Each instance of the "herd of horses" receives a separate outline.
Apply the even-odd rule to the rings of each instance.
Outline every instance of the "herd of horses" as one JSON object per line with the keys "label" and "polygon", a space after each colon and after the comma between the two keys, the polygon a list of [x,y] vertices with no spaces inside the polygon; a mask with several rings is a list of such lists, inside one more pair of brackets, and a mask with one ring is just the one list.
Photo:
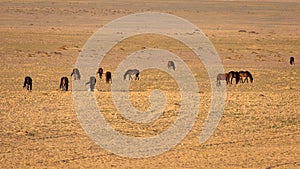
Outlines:
{"label": "herd of horses", "polygon": [[[216,85],[219,86],[221,85],[221,81],[224,80],[226,81],[226,84],[231,84],[233,83],[233,79],[235,79],[235,83],[237,84],[240,82],[242,83],[249,82],[253,83],[253,78],[252,74],[248,71],[238,71],[240,72],[234,71],[230,71],[229,73],[219,74],[217,76],[217,80]],[[134,76],[134,80],[139,80],[140,71],[137,69],[128,69],[124,74],[123,78],[126,80],[126,77],[129,76],[129,80],[133,80],[132,76]],[[68,77],[64,76],[65,77],[61,77],[59,88],[63,91],[68,91],[69,84],[69,80]],[[31,91],[32,89],[32,78],[28,76],[26,76],[24,82],[23,88],[27,87],[27,90]],[[74,68],[70,76],[74,76],[74,80],[80,80],[80,72],[78,68]],[[96,79],[94,76],[90,76],[90,81],[85,84],[90,84],[90,88],[92,92],[94,89],[96,83]],[[106,83],[112,83],[112,76],[111,72],[108,71],[105,73]],[[167,65],[168,69],[173,69],[175,72],[175,65],[174,61],[168,61]],[[99,78],[102,79],[104,72],[103,68],[99,68],[96,74],[99,74]],[[290,57],[290,63],[291,65],[295,65],[295,61],[294,57]]]}
{"label": "herd of horses", "polygon": [[221,73],[217,75],[217,86],[220,86],[221,84],[221,80],[225,80],[226,82],[226,84],[231,84],[233,83],[233,79],[235,79],[235,83],[238,84],[239,82],[243,83],[247,82],[248,84],[249,80],[247,79],[250,79],[250,82],[253,83],[253,78],[252,74],[248,71],[238,71],[240,72],[234,71],[230,71],[229,73],[221,74]]}
{"label": "herd of horses", "polygon": [[[124,74],[124,79],[125,81],[128,75],[129,79],[130,80],[134,80],[132,79],[139,80],[140,71],[137,69],[128,69]],[[64,91],[68,91],[69,85],[69,81],[68,77],[64,76],[65,77],[61,77],[59,86],[60,90]],[[32,90],[32,78],[28,76],[26,76],[24,82],[23,88],[25,88],[30,91]],[[74,78],[74,80],[80,80],[81,77],[80,72],[78,68],[74,68],[70,76]],[[96,80],[95,76],[91,76],[89,81],[85,83],[88,84],[90,85],[90,91],[94,91],[95,85],[97,80]],[[110,71],[106,71],[108,72],[105,72],[105,79],[106,83],[112,83],[112,74]],[[96,74],[99,74],[99,78],[102,79],[103,77],[104,72],[103,68],[99,68]],[[173,61],[169,61],[168,64],[168,68],[171,69],[175,70],[175,64]],[[133,75],[134,77],[134,78],[132,77]]]}

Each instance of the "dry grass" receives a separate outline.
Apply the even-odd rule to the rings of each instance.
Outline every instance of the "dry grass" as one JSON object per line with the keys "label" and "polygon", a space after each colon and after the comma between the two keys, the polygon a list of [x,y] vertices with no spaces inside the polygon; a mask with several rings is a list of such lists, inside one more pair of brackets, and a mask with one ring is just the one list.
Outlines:
{"label": "dry grass", "polygon": [[[183,3],[179,1],[163,1],[159,3],[151,1],[123,1],[117,4],[111,1],[46,1],[36,2],[29,0],[15,2],[9,1],[0,1],[0,57],[0,121],[0,167],[6,168],[157,168],[299,168],[299,142],[300,68],[299,64],[300,20],[296,17],[300,7],[299,2],[260,2],[190,1]],[[114,19],[133,13],[146,11],[168,12],[185,18],[198,26],[208,36],[215,46],[223,62],[226,71],[235,70],[248,70],[254,75],[254,84],[228,85],[225,111],[217,129],[207,142],[200,144],[198,139],[210,105],[211,91],[207,74],[200,60],[195,57],[192,52],[178,42],[163,36],[151,35],[138,36],[127,39],[115,46],[105,58],[101,65],[107,70],[113,71],[121,60],[134,51],[144,48],[162,48],[174,52],[187,63],[197,80],[201,98],[198,118],[190,133],[176,147],[158,156],[141,159],[133,159],[117,156],[96,145],[87,135],[81,127],[73,107],[72,93],[58,91],[60,77],[69,76],[82,47],[87,40],[98,28]],[[96,95],[104,116],[113,128],[128,136],[149,137],[160,133],[172,125],[177,116],[176,112],[180,106],[180,92],[174,80],[167,73],[150,70],[141,73],[141,80],[132,82],[130,95],[134,106],[141,110],[149,108],[148,96],[152,89],[160,88],[165,91],[168,98],[167,107],[162,117],[150,124],[136,124],[122,117],[111,102],[110,85],[97,78]],[[28,75],[33,78],[33,91],[29,92],[22,89],[23,78]],[[291,67],[287,61],[292,54],[295,58],[296,65]]]}

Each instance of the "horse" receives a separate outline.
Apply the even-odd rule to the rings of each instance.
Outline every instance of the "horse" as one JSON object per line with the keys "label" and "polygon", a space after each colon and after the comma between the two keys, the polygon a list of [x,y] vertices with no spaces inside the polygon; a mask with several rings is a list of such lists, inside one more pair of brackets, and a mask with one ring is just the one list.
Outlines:
{"label": "horse", "polygon": [[221,84],[221,80],[226,80],[226,84],[230,83],[229,82],[229,74],[227,73],[223,74],[219,73],[217,76],[217,86],[220,86]]}
{"label": "horse", "polygon": [[79,68],[74,68],[71,74],[72,77],[74,74],[74,80],[78,80],[76,79],[80,80],[80,73],[78,69]]}
{"label": "horse", "polygon": [[253,82],[253,78],[250,72],[248,71],[239,71],[239,73],[240,79],[242,83],[245,83],[246,80],[248,84],[248,76],[250,79],[251,84]]}
{"label": "horse", "polygon": [[25,88],[26,86],[27,90],[31,91],[32,89],[32,78],[28,76],[26,76],[24,82],[23,88]]}
{"label": "horse", "polygon": [[172,61],[168,61],[168,69],[171,69],[171,67],[174,71],[175,69],[175,63]]}
{"label": "horse", "polygon": [[87,84],[85,85],[90,84],[90,91],[94,91],[94,89],[96,82],[96,78],[93,76],[91,76],[90,79],[90,81],[86,83]]}
{"label": "horse", "polygon": [[229,78],[227,79],[230,80],[230,84],[232,84],[232,81],[234,77],[236,81],[236,83],[237,85],[240,79],[239,72],[234,71],[230,71],[228,74]]}
{"label": "horse", "polygon": [[107,83],[111,82],[112,84],[112,77],[111,72],[107,71],[105,75],[106,77],[106,83]]}
{"label": "horse", "polygon": [[97,74],[99,74],[99,78],[102,79],[103,72],[103,68],[99,68]]}
{"label": "horse", "polygon": [[124,80],[125,80],[127,75],[129,75],[129,80],[133,79],[132,76],[133,75],[135,75],[135,80],[139,80],[139,74],[140,74],[139,70],[135,69],[130,69],[126,71],[124,75]]}
{"label": "horse", "polygon": [[68,87],[69,83],[68,85],[69,81],[67,77],[61,77],[60,85],[60,89],[63,91],[68,91]]}
{"label": "horse", "polygon": [[295,61],[294,57],[290,57],[290,63],[291,65],[295,65]]}

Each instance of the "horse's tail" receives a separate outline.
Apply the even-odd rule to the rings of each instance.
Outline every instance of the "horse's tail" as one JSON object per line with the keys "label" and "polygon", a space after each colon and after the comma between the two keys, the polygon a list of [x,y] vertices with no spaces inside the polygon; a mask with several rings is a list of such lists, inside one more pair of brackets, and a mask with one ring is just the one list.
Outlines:
{"label": "horse's tail", "polygon": [[174,62],[173,65],[173,70],[177,69],[176,68]]}

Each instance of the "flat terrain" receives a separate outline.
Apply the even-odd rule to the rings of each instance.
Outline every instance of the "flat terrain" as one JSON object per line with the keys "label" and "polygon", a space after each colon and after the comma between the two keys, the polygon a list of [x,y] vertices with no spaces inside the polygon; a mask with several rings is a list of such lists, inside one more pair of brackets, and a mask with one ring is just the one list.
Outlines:
{"label": "flat terrain", "polygon": [[[9,1],[0,0],[0,142],[0,168],[300,168],[300,75],[300,16],[300,1],[208,1],[188,0],[158,1],[139,0],[119,1],[63,1],[35,1],[31,0]],[[116,45],[104,59],[100,66],[106,71],[114,71],[123,58],[136,51],[149,48],[163,48],[177,54],[191,69],[199,87],[200,103],[197,119],[191,131],[179,144],[163,154],[154,157],[135,159],[115,155],[94,143],[81,127],[74,109],[72,91],[64,92],[59,90],[60,77],[67,76],[71,79],[70,75],[80,52],[86,42],[99,28],[113,20],[134,13],[147,11],[164,12],[184,18],[199,27],[213,43],[222,61],[226,72],[233,70],[249,70],[255,79],[253,83],[227,85],[227,97],[223,116],[213,135],[205,143],[199,144],[199,137],[211,103],[211,88],[207,73],[202,63],[193,53],[176,41],[166,37],[148,34],[129,38]],[[163,116],[150,124],[136,124],[121,116],[113,104],[111,97],[111,86],[97,76],[97,81],[95,95],[104,116],[111,127],[123,134],[136,137],[149,137],[154,136],[168,129],[175,121],[180,107],[180,91],[175,80],[166,73],[158,70],[146,70],[141,72],[141,80],[132,82],[130,88],[130,96],[132,104],[141,111],[147,110],[150,105],[148,98],[150,92],[154,89],[164,90],[168,100]],[[24,77],[30,75],[33,79],[33,91],[29,92],[22,88]],[[295,65],[289,65],[290,55],[295,57]]]}

